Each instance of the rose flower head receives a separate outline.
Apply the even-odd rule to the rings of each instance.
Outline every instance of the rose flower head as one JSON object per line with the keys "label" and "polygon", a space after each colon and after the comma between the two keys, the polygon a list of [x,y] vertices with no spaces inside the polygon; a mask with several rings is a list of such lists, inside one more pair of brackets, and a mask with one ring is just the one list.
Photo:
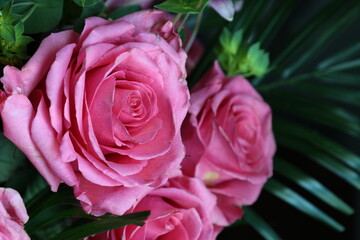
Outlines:
{"label": "rose flower head", "polygon": [[199,179],[181,176],[170,179],[164,186],[152,191],[139,202],[131,212],[150,211],[150,215],[143,226],[128,225],[124,227],[109,231],[89,238],[92,240],[138,240],[143,239],[160,240],[213,240],[223,227],[213,225],[212,215],[216,205],[216,198]]}
{"label": "rose flower head", "polygon": [[182,164],[184,174],[202,179],[211,191],[218,196],[218,206],[223,213],[223,218],[219,217],[217,224],[226,225],[242,216],[242,211],[236,206],[251,205],[257,198],[265,182],[272,174],[272,159],[276,148],[272,130],[271,115],[271,110],[269,106],[256,91],[247,80],[240,76],[227,78],[216,61],[212,68],[206,73],[194,88],[191,94],[191,104],[188,116],[182,128],[183,140],[186,147],[186,156]]}
{"label": "rose flower head", "polygon": [[181,138],[180,127],[188,109],[189,95],[185,80],[186,76],[185,67],[186,54],[181,48],[181,41],[172,24],[162,11],[149,10],[134,13],[114,21],[93,17],[86,20],[84,29],[80,35],[70,30],[52,34],[43,41],[37,51],[21,70],[8,65],[4,70],[3,84],[7,98],[3,103],[2,117],[5,135],[21,149],[50,185],[55,192],[61,182],[73,187],[76,198],[79,199],[85,211],[98,216],[106,212],[117,214],[123,214],[148,192],[166,182],[168,178],[177,172],[185,153]]}

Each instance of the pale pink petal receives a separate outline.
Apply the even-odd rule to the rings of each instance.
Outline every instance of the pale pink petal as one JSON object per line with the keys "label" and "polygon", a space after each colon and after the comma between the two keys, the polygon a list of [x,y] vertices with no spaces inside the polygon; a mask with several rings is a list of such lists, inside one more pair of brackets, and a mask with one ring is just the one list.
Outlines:
{"label": "pale pink petal", "polygon": [[121,215],[123,214],[140,200],[149,192],[153,189],[146,186],[133,187],[129,188],[119,186],[117,187],[106,187],[91,183],[79,175],[79,183],[75,187],[75,195],[78,200],[80,200],[84,210],[87,212],[97,216],[109,212],[117,215]]}
{"label": "pale pink petal", "polygon": [[225,19],[229,21],[232,21],[235,13],[235,8],[234,4],[232,0],[211,0],[209,4],[213,9],[217,12]]}
{"label": "pale pink petal", "polygon": [[180,134],[174,137],[172,144],[169,151],[165,154],[149,160],[147,165],[143,169],[139,175],[145,179],[152,180],[156,180],[153,184],[153,186],[158,186],[165,183],[169,178],[175,176],[178,172],[179,166],[185,155],[185,151],[184,147],[181,142]]}
{"label": "pale pink petal", "polygon": [[97,17],[90,17],[85,19],[85,25],[79,38],[78,45],[79,48],[81,48],[83,43],[94,28],[100,26],[105,25],[110,23],[109,21],[103,18]]}
{"label": "pale pink petal", "polygon": [[[40,102],[37,108],[36,114],[31,125],[31,130],[30,130],[32,138],[35,144],[45,159],[48,165],[52,170],[52,172],[56,173],[60,179],[66,183],[67,185],[72,186],[77,182],[76,177],[72,168],[70,164],[62,160],[60,152],[60,148],[59,144],[56,139],[56,135],[54,130],[50,124],[49,112],[45,103],[43,96],[41,96]],[[58,170],[61,169],[61,171]]]}
{"label": "pale pink petal", "polygon": [[0,188],[0,203],[5,209],[8,215],[15,221],[22,225],[28,221],[29,217],[26,210],[24,203],[20,195],[16,190],[9,188]]}
{"label": "pale pink petal", "polygon": [[15,93],[22,94],[28,96],[38,83],[42,80],[55,59],[57,52],[68,44],[76,42],[78,37],[78,34],[72,31],[62,31],[64,32],[54,33],[48,37],[43,40],[35,54],[31,58],[22,68],[21,71],[14,67],[10,66],[6,66],[4,69],[4,77],[1,78],[1,81],[4,85],[5,92],[10,95]]}
{"label": "pale pink petal", "polygon": [[50,119],[52,126],[57,132],[59,134],[61,134],[63,125],[62,121],[63,117],[62,108],[64,103],[62,99],[63,97],[63,92],[64,84],[63,79],[70,62],[73,52],[74,47],[75,49],[76,44],[69,44],[63,48],[58,52],[57,52],[55,60],[52,65],[47,75],[46,80],[46,89],[47,95],[50,101],[49,114],[50,112]]}
{"label": "pale pink petal", "polygon": [[[112,24],[107,24],[99,25],[93,28],[87,37],[82,44],[82,48],[86,49],[86,47],[100,43],[112,43],[118,45],[120,45],[130,40],[135,31],[135,26],[125,21],[115,21],[113,22],[108,22]],[[93,21],[95,17],[89,19],[86,21]]]}
{"label": "pale pink petal", "polygon": [[36,146],[33,141],[30,133],[30,129],[35,113],[32,105],[27,97],[23,95],[13,95],[8,98],[4,105],[4,108],[1,114],[3,122],[4,130],[4,135],[8,138],[23,152],[42,175],[51,187],[52,191],[56,191],[57,188],[61,181],[48,165],[44,157]]}

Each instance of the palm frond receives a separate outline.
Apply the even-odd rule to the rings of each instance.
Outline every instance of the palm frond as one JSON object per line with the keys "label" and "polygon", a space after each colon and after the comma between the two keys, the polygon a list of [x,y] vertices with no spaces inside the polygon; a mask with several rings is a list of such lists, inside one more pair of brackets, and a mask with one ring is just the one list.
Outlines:
{"label": "palm frond", "polygon": [[[265,187],[267,191],[298,210],[338,231],[344,231],[344,226],[326,212],[329,207],[344,215],[354,214],[354,209],[344,201],[342,192],[336,192],[333,186],[336,178],[344,180],[341,184],[348,184],[358,190],[360,189],[360,156],[347,144],[336,138],[340,135],[353,140],[358,140],[360,136],[360,118],[358,108],[360,101],[360,33],[351,33],[352,39],[344,39],[341,34],[349,34],[351,27],[360,23],[360,2],[335,0],[326,2],[280,1],[246,1],[242,12],[237,15],[234,23],[229,25],[231,30],[244,29],[244,35],[249,43],[260,41],[272,58],[270,70],[265,76],[253,79],[253,84],[273,109],[273,122],[278,148],[275,164],[275,174]],[[262,208],[257,215],[257,203],[249,213],[251,221],[247,221],[266,239],[275,239],[266,234],[268,227],[262,224]],[[328,178],[324,178],[315,172],[310,171],[301,164],[304,160],[308,165],[323,168]],[[303,11],[312,8],[317,9],[306,15]],[[276,229],[281,237],[281,228]]]}

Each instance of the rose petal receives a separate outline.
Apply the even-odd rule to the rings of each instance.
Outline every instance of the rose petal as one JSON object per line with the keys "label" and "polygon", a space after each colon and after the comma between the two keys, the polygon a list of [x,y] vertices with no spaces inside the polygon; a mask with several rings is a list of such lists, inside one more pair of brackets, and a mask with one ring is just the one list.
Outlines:
{"label": "rose petal", "polygon": [[6,214],[12,218],[10,219],[12,219],[22,225],[26,223],[28,221],[29,217],[26,210],[24,203],[20,195],[16,190],[9,188],[0,188],[0,202],[6,211]]}
{"label": "rose petal", "polygon": [[63,84],[64,84],[62,80],[65,76],[66,71],[70,62],[73,51],[76,45],[74,44],[69,44],[63,48],[58,52],[57,52],[55,60],[50,69],[47,75],[46,80],[46,89],[47,95],[50,101],[49,114],[50,112],[50,119],[52,126],[57,132],[59,137],[60,133],[61,135],[63,125],[61,120],[63,119],[62,115],[63,99],[62,101],[63,93]]}
{"label": "rose petal", "polygon": [[[84,210],[89,213],[91,212],[94,215],[98,216],[108,212],[118,215],[122,215],[142,198],[149,192],[153,189],[152,188],[145,186],[127,188],[125,187],[106,187],[97,185],[90,182],[85,179],[80,175],[78,175],[79,182],[74,189],[76,198],[81,201]],[[98,196],[106,196],[106,198],[100,197]]]}
{"label": "rose petal", "polygon": [[[60,179],[62,179],[67,185],[72,186],[77,182],[76,177],[71,166],[63,161],[61,157],[60,151],[60,147],[56,139],[55,133],[54,129],[50,125],[50,120],[48,110],[42,95],[36,113],[31,125],[31,135],[34,142],[37,147],[41,153],[48,165],[52,170],[52,172],[56,173]],[[60,167],[61,171],[57,171]]]}
{"label": "rose petal", "polygon": [[232,21],[235,13],[235,8],[234,4],[232,0],[211,0],[209,4],[210,6],[224,18],[229,21]]}
{"label": "rose petal", "polygon": [[28,96],[31,92],[42,79],[45,75],[55,59],[56,53],[61,49],[68,44],[76,42],[78,34],[72,31],[64,31],[57,33],[53,33],[48,37],[43,40],[35,54],[31,58],[20,70],[12,66],[6,66],[4,69],[4,77],[1,78],[1,82],[5,85],[4,86],[5,91],[8,95],[17,93],[26,95]]}
{"label": "rose petal", "polygon": [[4,135],[12,141],[27,157],[42,175],[51,187],[52,191],[56,191],[57,188],[61,181],[55,173],[51,169],[45,159],[36,146],[31,138],[30,129],[35,113],[32,105],[27,97],[23,95],[11,95],[7,100],[4,105],[4,109],[1,113],[4,129]]}

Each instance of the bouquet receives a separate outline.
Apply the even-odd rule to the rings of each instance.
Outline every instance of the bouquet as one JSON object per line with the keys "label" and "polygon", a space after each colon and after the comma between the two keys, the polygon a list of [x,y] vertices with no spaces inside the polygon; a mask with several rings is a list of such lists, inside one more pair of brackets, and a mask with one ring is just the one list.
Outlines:
{"label": "bouquet", "polygon": [[[224,239],[303,239],[313,235],[310,225],[325,237],[322,227],[329,233],[328,239],[359,236],[349,231],[342,233],[349,224],[330,214],[352,215],[354,211],[351,201],[360,188],[360,153],[353,142],[360,136],[360,122],[358,118],[360,35],[350,30],[360,21],[360,3],[354,0],[304,3],[298,0],[283,1],[247,0],[52,0],[2,0],[0,4],[1,81],[0,110],[2,123],[0,157],[0,239],[100,240],[171,239],[205,240]],[[332,179],[335,175],[346,182],[339,183]],[[296,226],[306,226],[307,230],[299,230]],[[315,224],[311,218],[324,224]]]}

